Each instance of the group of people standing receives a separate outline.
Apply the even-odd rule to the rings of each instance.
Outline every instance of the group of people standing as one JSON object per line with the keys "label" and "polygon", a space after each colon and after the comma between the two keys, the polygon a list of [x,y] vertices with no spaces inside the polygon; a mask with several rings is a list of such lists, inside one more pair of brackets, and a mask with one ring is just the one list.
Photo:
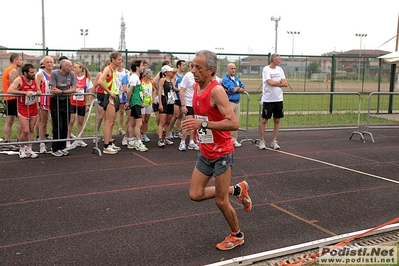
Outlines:
{"label": "group of people standing", "polygon": [[[236,68],[234,64],[228,64],[226,76],[221,80],[216,77],[218,62],[217,55],[213,52],[206,50],[196,52],[193,61],[188,63],[188,72],[183,76],[185,62],[180,59],[177,63],[177,71],[170,66],[170,62],[165,62],[160,72],[152,80],[152,72],[142,60],[133,60],[129,74],[121,68],[124,60],[119,52],[113,52],[103,71],[97,75],[93,86],[88,73],[83,79],[80,69],[88,70],[77,62],[72,72],[72,62],[67,59],[60,61],[60,69],[52,71],[52,57],[45,57],[43,61],[44,71],[35,77],[35,68],[30,64],[25,64],[22,68],[22,76],[18,78],[16,69],[23,64],[19,55],[10,57],[12,64],[6,72],[9,78],[3,80],[3,87],[6,93],[21,94],[16,103],[20,128],[19,141],[32,141],[33,129],[37,121],[38,111],[35,96],[50,92],[49,100],[43,97],[39,102],[40,108],[51,111],[53,134],[54,139],[66,139],[71,132],[70,122],[76,119],[70,117],[70,110],[82,117],[94,98],[89,96],[87,101],[79,95],[66,95],[74,93],[95,92],[99,106],[99,127],[104,116],[104,154],[116,154],[120,148],[115,145],[112,136],[115,120],[120,108],[129,112],[123,144],[142,152],[148,150],[144,143],[150,141],[146,133],[149,115],[152,109],[156,115],[158,142],[158,147],[173,144],[170,137],[173,116],[182,129],[179,151],[186,151],[186,138],[190,133],[189,149],[199,150],[198,158],[192,173],[189,194],[190,200],[197,201],[213,199],[226,220],[231,232],[224,240],[215,246],[220,250],[228,250],[244,244],[244,234],[240,228],[236,211],[230,203],[229,196],[234,196],[241,201],[246,212],[252,211],[252,201],[249,195],[249,184],[245,180],[230,186],[235,148],[241,146],[237,139],[240,112],[239,108],[240,94],[245,91],[244,85],[235,74]],[[275,53],[271,57],[271,63],[263,69],[262,117],[260,123],[260,140],[259,149],[266,149],[264,137],[265,125],[273,115],[274,121],[274,133],[270,148],[279,149],[277,141],[280,120],[283,116],[283,98],[282,87],[288,86],[284,72],[279,66],[282,58]],[[54,141],[52,147],[54,156],[67,155],[66,142]],[[37,156],[29,146],[21,145],[20,156],[33,157]],[[12,102],[7,98],[7,110],[11,111]],[[215,178],[215,185],[207,186],[211,178]],[[4,87],[4,80],[12,84]],[[83,99],[85,104],[77,102]],[[77,128],[81,131],[81,122]]]}
{"label": "group of people standing", "polygon": [[[38,154],[32,151],[32,143],[26,143],[34,140],[34,129],[36,128],[38,140],[44,140],[50,136],[47,133],[47,126],[51,116],[52,138],[51,154],[58,157],[68,155],[68,149],[73,145],[63,140],[62,142],[57,139],[66,139],[71,135],[71,131],[75,121],[75,115],[78,114],[78,131],[82,129],[82,122],[87,108],[86,103],[86,97],[83,95],[75,95],[69,96],[68,94],[88,92],[92,86],[89,70],[83,64],[78,62],[74,64],[74,71],[72,71],[72,62],[66,57],[62,55],[59,59],[60,68],[53,70],[54,64],[54,60],[51,56],[46,56],[41,60],[40,68],[36,73],[36,68],[31,64],[24,64],[20,55],[13,53],[10,57],[11,64],[3,74],[3,93],[8,94],[15,94],[5,97],[6,110],[6,122],[4,128],[5,141],[9,143],[11,129],[13,125],[14,118],[17,117],[18,121],[18,141],[22,143],[19,148],[19,158],[36,158]],[[40,142],[40,153],[47,153],[45,142]],[[76,140],[74,145],[84,147],[88,145],[82,141]],[[20,77],[17,70],[20,66],[22,74]],[[6,145],[2,148],[10,149],[12,145]]]}

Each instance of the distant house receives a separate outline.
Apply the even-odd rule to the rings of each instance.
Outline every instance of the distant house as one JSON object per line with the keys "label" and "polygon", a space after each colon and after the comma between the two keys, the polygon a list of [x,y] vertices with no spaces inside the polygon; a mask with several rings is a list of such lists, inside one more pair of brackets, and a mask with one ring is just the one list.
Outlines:
{"label": "distant house", "polygon": [[147,53],[140,53],[134,56],[130,56],[129,59],[130,62],[136,60],[146,60],[148,63],[149,68],[153,71],[156,71],[156,66],[161,62],[168,60],[173,64],[174,62],[177,58],[170,54],[161,53],[159,50],[148,50]]}
{"label": "distant house", "polygon": [[[73,61],[77,61],[81,62],[89,68],[91,66],[96,67],[96,71],[100,71],[104,66],[106,59],[109,59],[110,53],[116,51],[112,48],[87,48],[78,50],[76,54],[76,58],[72,58]],[[132,54],[128,54],[127,57],[127,62],[124,62],[124,65],[130,68],[130,64],[135,60],[141,59],[142,60],[146,60],[149,64],[150,68],[155,71],[155,66],[160,62],[165,60],[169,60],[176,59],[170,54],[166,54],[162,53],[158,50],[148,50],[148,52],[146,53]],[[126,56],[122,51],[123,58],[125,58]]]}
{"label": "distant house", "polygon": [[84,64],[85,66],[94,71],[99,71],[104,68],[105,62],[108,58],[109,60],[110,53],[116,51],[112,48],[106,47],[108,48],[87,48],[81,49],[76,52],[76,58],[70,58],[75,62],[80,62]]}
{"label": "distant house", "polygon": [[[24,64],[29,63],[30,63],[38,69],[40,66],[40,62],[42,58],[42,56],[39,57],[30,55],[24,53],[20,53],[16,52],[21,55],[22,59]],[[10,64],[10,57],[14,52],[6,52],[4,53],[0,53],[0,72],[2,73]]]}

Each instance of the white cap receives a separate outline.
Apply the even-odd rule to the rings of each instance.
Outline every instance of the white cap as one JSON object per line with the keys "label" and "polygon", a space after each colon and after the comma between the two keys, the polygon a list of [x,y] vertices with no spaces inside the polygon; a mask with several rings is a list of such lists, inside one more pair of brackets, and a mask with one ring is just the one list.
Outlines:
{"label": "white cap", "polygon": [[172,71],[175,69],[170,67],[171,66],[166,65],[162,67],[161,72],[164,73],[168,71]]}

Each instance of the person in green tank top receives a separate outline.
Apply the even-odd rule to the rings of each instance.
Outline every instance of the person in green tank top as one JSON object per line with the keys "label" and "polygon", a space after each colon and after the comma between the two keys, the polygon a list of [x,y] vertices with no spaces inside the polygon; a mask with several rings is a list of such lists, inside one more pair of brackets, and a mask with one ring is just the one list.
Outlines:
{"label": "person in green tank top", "polygon": [[104,137],[104,147],[103,152],[107,154],[116,154],[120,149],[111,141],[113,129],[118,110],[119,110],[119,86],[115,83],[119,82],[118,80],[118,76],[115,69],[123,63],[122,55],[118,52],[114,52],[110,54],[110,58],[111,64],[105,67],[99,79],[105,82],[99,82],[98,84],[104,91],[105,96],[104,99],[104,106],[103,108],[105,112]]}
{"label": "person in green tank top", "polygon": [[129,79],[129,87],[127,91],[127,95],[128,103],[126,103],[125,108],[129,106],[131,110],[129,123],[131,126],[131,130],[129,130],[129,136],[128,149],[135,149],[139,151],[146,151],[148,150],[141,140],[141,136],[142,116],[141,110],[143,106],[143,96],[139,76],[143,71],[144,67],[141,60],[137,60],[132,63],[131,68],[132,73]]}

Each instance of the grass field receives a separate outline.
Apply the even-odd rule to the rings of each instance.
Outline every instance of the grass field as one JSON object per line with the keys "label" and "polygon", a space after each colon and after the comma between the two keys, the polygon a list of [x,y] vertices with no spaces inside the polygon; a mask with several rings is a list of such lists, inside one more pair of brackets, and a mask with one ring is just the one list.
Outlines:
{"label": "grass field", "polygon": [[[368,103],[367,98],[370,92],[361,92],[360,82],[349,82],[340,84],[340,90],[335,90],[339,93],[344,93],[348,90],[352,94],[338,94],[331,96],[326,90],[326,83],[322,82],[307,82],[305,93],[303,90],[304,81],[291,81],[291,86],[292,90],[288,88],[284,88],[284,108],[285,116],[282,120],[282,127],[315,127],[338,126],[354,126],[358,125],[358,109],[360,103],[360,121],[359,125],[366,125],[367,121],[367,117]],[[249,98],[245,95],[242,96],[241,105],[241,111],[240,128],[246,128],[246,112],[249,111],[248,122],[248,128],[258,128],[260,108],[261,84],[261,80],[243,80],[249,94]],[[390,103],[390,95],[373,95],[370,99],[370,109],[374,113],[387,113],[390,105],[394,113],[399,113],[399,95],[393,95]],[[396,114],[396,120],[382,116],[378,117],[370,116],[370,123],[375,124],[399,124]],[[85,136],[93,136],[94,132],[94,109],[83,134]],[[156,132],[157,128],[154,115],[150,118],[149,127],[149,132]],[[371,91],[376,91],[376,83],[365,83],[364,88]],[[4,128],[5,117],[0,115],[0,131]],[[113,134],[117,134],[119,126],[117,118]],[[14,126],[12,130],[12,139],[16,139],[16,127]],[[381,91],[387,91],[388,88],[385,82]],[[77,134],[77,130],[75,125],[73,134]],[[0,137],[3,137],[3,132],[1,132]],[[102,128],[99,133],[102,134]],[[319,94],[312,94],[315,92]]]}

